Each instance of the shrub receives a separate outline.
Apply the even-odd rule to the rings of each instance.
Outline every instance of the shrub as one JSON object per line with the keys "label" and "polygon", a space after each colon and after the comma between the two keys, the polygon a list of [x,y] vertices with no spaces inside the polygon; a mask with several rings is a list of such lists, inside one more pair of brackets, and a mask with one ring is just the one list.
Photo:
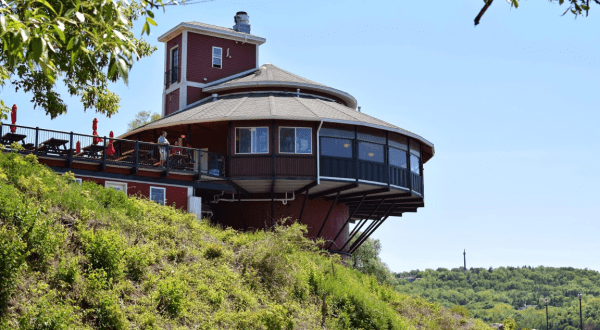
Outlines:
{"label": "shrub", "polygon": [[126,270],[129,278],[134,281],[139,281],[143,276],[147,268],[150,263],[150,254],[147,250],[140,247],[132,247],[126,250],[125,256]]}
{"label": "shrub", "polygon": [[173,277],[170,277],[159,282],[158,285],[157,310],[161,313],[166,314],[172,318],[180,316],[185,310],[185,297],[187,289],[185,283]]}
{"label": "shrub", "polygon": [[98,329],[115,330],[127,329],[128,325],[126,320],[118,304],[116,297],[105,293],[100,298],[98,303],[94,308],[96,316],[97,323]]}
{"label": "shrub", "polygon": [[25,261],[26,255],[26,245],[19,236],[16,230],[1,226],[0,229],[0,314],[2,314],[8,301],[13,294],[16,286],[16,280]]}
{"label": "shrub", "polygon": [[211,243],[209,244],[208,244],[204,253],[205,258],[210,259],[215,259],[221,257],[223,254],[223,247],[220,245],[215,243]]}
{"label": "shrub", "polygon": [[450,312],[454,314],[457,314],[466,318],[468,318],[470,317],[470,313],[468,309],[462,306],[459,306],[457,305],[450,308]]}
{"label": "shrub", "polygon": [[79,277],[79,265],[80,257],[75,257],[70,259],[61,259],[59,263],[57,272],[56,277],[60,280],[70,284],[76,282]]}
{"label": "shrub", "polygon": [[82,233],[82,239],[85,251],[90,265],[92,269],[103,269],[106,273],[109,284],[119,279],[123,272],[122,257],[124,253],[125,243],[122,237],[116,231],[102,230],[95,231],[97,232],[89,231]]}

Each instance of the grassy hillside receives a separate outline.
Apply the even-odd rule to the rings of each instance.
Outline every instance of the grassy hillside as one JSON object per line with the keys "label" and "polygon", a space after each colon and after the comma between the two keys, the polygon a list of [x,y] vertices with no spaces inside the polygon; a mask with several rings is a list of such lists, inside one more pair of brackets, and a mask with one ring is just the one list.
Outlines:
{"label": "grassy hillside", "polygon": [[[462,306],[469,310],[471,316],[490,322],[499,322],[507,317],[516,320],[518,328],[546,328],[546,316],[544,299],[548,299],[550,330],[572,330],[579,329],[580,321],[578,292],[583,293],[582,306],[583,325],[586,330],[600,330],[600,275],[597,271],[571,268],[533,267],[503,267],[494,269],[472,268],[465,272],[457,268],[450,270],[442,268],[435,270],[415,271],[399,274],[400,277],[414,276],[420,279],[410,283],[405,279],[400,280],[395,287],[402,293],[421,296],[431,301],[435,301],[447,307]],[[525,305],[538,305],[524,309]]]}
{"label": "grassy hillside", "polygon": [[343,266],[339,258],[320,251],[313,242],[304,238],[305,228],[297,224],[267,232],[242,233],[216,227],[169,207],[164,207],[140,198],[128,198],[122,193],[90,183],[77,184],[70,175],[60,176],[38,164],[35,156],[22,157],[16,154],[0,154],[0,329],[310,329],[402,329],[489,329],[483,322],[452,314],[442,306],[417,297],[399,294],[391,287],[379,285],[375,279]]}

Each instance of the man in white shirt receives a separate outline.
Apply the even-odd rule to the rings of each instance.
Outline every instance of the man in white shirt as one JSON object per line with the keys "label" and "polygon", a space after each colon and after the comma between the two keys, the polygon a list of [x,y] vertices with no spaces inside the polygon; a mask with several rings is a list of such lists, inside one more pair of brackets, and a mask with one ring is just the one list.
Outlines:
{"label": "man in white shirt", "polygon": [[160,147],[159,146],[160,158],[160,166],[162,167],[168,156],[167,144],[168,145],[170,144],[166,137],[168,133],[164,130],[158,140],[158,144],[165,145]]}

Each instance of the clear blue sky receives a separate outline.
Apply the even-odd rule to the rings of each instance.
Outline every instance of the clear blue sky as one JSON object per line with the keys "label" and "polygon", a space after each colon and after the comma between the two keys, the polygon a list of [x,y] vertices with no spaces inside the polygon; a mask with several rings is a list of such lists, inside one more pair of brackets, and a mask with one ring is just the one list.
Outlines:
{"label": "clear blue sky", "polygon": [[249,12],[252,33],[268,39],[260,49],[260,64],[271,63],[307,78],[348,92],[356,97],[364,112],[419,134],[435,144],[436,156],[425,165],[426,208],[400,218],[391,218],[372,236],[382,241],[382,258],[393,271],[462,266],[462,250],[467,249],[467,267],[540,265],[600,269],[599,151],[600,63],[600,6],[593,6],[589,18],[560,17],[565,8],[545,1],[522,1],[519,10],[511,9],[505,1],[495,1],[476,29],[472,22],[484,2],[479,0],[439,1],[217,1],[169,8],[155,17],[159,25],[153,29],[149,41],[160,48],[152,57],[135,64],[130,76],[130,85],[116,84],[113,89],[122,97],[120,113],[109,119],[91,112],[84,113],[78,99],[69,99],[68,114],[52,121],[40,110],[33,110],[27,95],[13,93],[8,84],[0,95],[10,105],[17,103],[19,107],[19,124],[91,133],[91,120],[97,115],[101,136],[113,130],[117,135],[125,131],[127,124],[140,109],[160,112],[163,77],[163,46],[155,40],[158,36],[180,22],[194,20],[231,28],[235,12],[241,10]]}

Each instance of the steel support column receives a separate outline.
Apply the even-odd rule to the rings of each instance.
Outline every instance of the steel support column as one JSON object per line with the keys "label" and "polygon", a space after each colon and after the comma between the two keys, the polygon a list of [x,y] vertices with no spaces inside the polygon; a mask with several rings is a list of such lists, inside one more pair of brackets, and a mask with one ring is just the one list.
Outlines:
{"label": "steel support column", "polygon": [[366,197],[368,195],[364,195],[361,201],[356,208],[350,215],[343,226],[338,232],[333,240],[329,246],[328,249],[331,249],[331,247],[335,242],[344,229],[349,223],[351,219],[359,208]]}
{"label": "steel support column", "polygon": [[363,221],[361,225],[356,227],[354,231],[353,229],[353,234],[349,237],[345,244],[340,249],[340,251],[343,251],[344,247],[349,243],[360,230],[363,227],[367,220],[366,219],[370,218],[372,215],[377,209],[385,200],[383,198],[375,210]]}
{"label": "steel support column", "polygon": [[340,193],[338,190],[335,200],[332,203],[330,208],[324,221],[317,235],[316,234],[317,239],[321,234],[322,230],[323,230],[328,219],[331,213],[333,208],[337,202],[337,197],[339,197]]}

